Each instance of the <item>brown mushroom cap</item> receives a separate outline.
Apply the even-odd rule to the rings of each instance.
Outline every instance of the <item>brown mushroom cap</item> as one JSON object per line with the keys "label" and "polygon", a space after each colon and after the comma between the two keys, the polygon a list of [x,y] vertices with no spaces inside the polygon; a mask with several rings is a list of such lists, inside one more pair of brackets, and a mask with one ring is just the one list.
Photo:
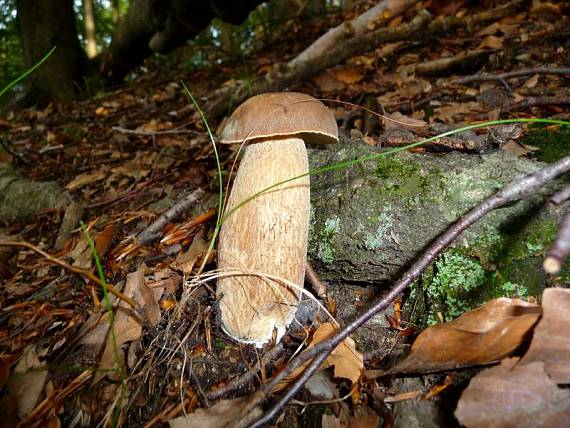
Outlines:
{"label": "brown mushroom cap", "polygon": [[228,119],[221,136],[220,142],[224,144],[251,142],[258,140],[272,138],[286,138],[295,137],[303,139],[306,143],[327,144],[338,142],[338,129],[334,116],[323,103],[311,96],[302,93],[290,92],[282,92],[280,93],[265,93],[252,97],[239,106]]}

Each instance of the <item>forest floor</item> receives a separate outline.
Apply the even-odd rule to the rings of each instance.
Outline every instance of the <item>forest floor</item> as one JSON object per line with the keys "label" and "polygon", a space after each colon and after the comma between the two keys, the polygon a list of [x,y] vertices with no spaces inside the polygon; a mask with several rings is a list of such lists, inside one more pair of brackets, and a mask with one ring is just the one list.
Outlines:
{"label": "forest floor", "polygon": [[[202,47],[208,62],[188,70],[189,47],[170,56],[152,58],[122,86],[69,103],[25,110],[0,118],[3,146],[0,150],[0,162],[11,164],[23,181],[58,183],[54,190],[71,195],[74,205],[48,207],[27,217],[0,221],[0,241],[30,244],[0,246],[0,409],[0,426],[94,426],[100,423],[145,426],[160,425],[182,414],[213,407],[220,399],[250,394],[281,370],[299,346],[310,341],[303,331],[287,335],[281,346],[268,345],[262,350],[235,343],[220,329],[214,283],[191,284],[203,264],[216,221],[218,171],[214,148],[201,118],[179,83],[183,80],[204,108],[216,89],[266,75],[273,65],[292,58],[304,48],[299,43],[312,40],[332,26],[355,16],[355,11],[326,17],[289,21],[271,47],[259,48],[252,55],[214,66],[220,54],[213,45]],[[367,145],[397,147],[435,133],[438,125],[449,127],[502,118],[552,118],[570,120],[570,26],[560,3],[528,2],[511,15],[482,26],[457,28],[447,33],[384,44],[322,71],[287,88],[323,99],[338,120],[344,136],[359,138]],[[359,375],[353,382],[326,377],[302,393],[279,417],[280,426],[379,426],[391,426],[394,403],[429,396],[414,384],[382,382]],[[456,150],[473,153],[501,148],[522,157],[551,160],[570,153],[568,137],[558,126],[543,127],[558,143],[522,144],[519,139],[530,131],[526,125],[505,141],[475,147],[458,140],[440,140],[413,150],[443,153]],[[406,324],[397,306],[391,308],[387,337],[394,343],[407,344],[418,331]],[[434,16],[461,18],[477,12],[468,2],[427,2]],[[144,246],[134,238],[177,203],[180,210]],[[209,426],[225,426],[216,416],[238,417],[243,404],[230,401],[228,406],[203,415]],[[446,376],[431,377],[429,394],[436,395],[455,381],[464,388],[466,373]],[[220,167],[227,173],[235,157],[236,148],[218,145]],[[385,368],[394,359],[383,353],[382,365],[369,353],[357,370]],[[452,415],[457,396],[446,407],[445,424],[458,424]],[[100,272],[116,292],[106,296],[98,279]],[[387,23],[391,29],[414,16],[410,12]],[[215,268],[215,252],[205,262],[205,273]],[[61,229],[64,214],[72,219],[70,231]],[[322,303],[335,314],[335,302],[331,296]],[[221,121],[214,117],[209,124],[215,136]],[[114,315],[108,310],[107,299],[117,305]],[[132,310],[127,300],[133,299],[142,310]],[[425,125],[429,131],[418,134],[416,127]],[[97,258],[89,242],[92,237]],[[76,226],[81,218],[85,228]]]}

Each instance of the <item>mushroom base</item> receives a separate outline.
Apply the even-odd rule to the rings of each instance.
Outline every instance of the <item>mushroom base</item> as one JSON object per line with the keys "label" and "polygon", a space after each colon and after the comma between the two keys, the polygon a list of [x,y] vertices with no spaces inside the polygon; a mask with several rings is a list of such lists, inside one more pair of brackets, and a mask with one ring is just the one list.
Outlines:
{"label": "mushroom base", "polygon": [[[228,216],[221,228],[218,249],[218,263],[222,276],[218,281],[217,290],[220,301],[220,311],[222,328],[228,335],[241,342],[252,343],[259,347],[271,340],[276,328],[276,341],[280,340],[295,314],[303,285],[307,250],[310,204],[310,181],[308,175],[270,189],[241,206]],[[251,196],[277,183],[308,172],[308,157],[303,140],[294,138],[261,142],[247,146],[233,185],[226,209],[227,213]]]}

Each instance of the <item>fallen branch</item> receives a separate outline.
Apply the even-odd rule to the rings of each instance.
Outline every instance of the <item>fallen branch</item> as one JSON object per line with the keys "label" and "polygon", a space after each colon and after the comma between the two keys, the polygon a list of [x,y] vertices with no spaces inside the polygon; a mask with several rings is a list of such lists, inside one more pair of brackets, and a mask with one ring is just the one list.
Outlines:
{"label": "fallen branch", "polygon": [[541,106],[556,105],[570,105],[570,97],[558,96],[545,96],[543,97],[530,97],[522,101],[506,105],[500,109],[501,113],[509,112],[514,111],[518,111],[533,107]]}
{"label": "fallen branch", "polygon": [[166,211],[145,229],[136,236],[137,243],[141,245],[146,245],[158,239],[163,228],[169,223],[175,221],[180,218],[185,211],[193,204],[204,195],[205,192],[201,189],[196,189]]}
{"label": "fallen branch", "polygon": [[126,128],[120,127],[112,127],[111,129],[114,131],[125,134],[137,135],[146,136],[169,135],[177,135],[184,134],[199,135],[203,133],[193,130],[175,129],[166,130],[158,131],[152,131],[134,130]]}
{"label": "fallen branch", "polygon": [[502,82],[511,78],[537,74],[552,75],[570,75],[570,68],[564,67],[560,68],[544,67],[536,67],[532,68],[529,68],[496,74],[478,74],[461,78],[452,82],[455,84],[465,84],[474,82],[489,81],[497,81]]}
{"label": "fallen branch", "polygon": [[[378,313],[383,310],[412,283],[419,278],[421,274],[438,256],[445,249],[461,235],[463,231],[494,209],[513,203],[537,193],[544,185],[564,173],[570,171],[570,155],[534,173],[519,177],[495,194],[486,199],[458,220],[432,243],[421,256],[392,288],[385,296],[377,300],[371,307],[333,336],[298,355],[274,378],[264,386],[262,390],[263,400],[268,396],[275,386],[308,360],[312,359],[307,367],[275,405],[260,418],[249,426],[254,427],[261,427],[271,422],[291,399],[295,396],[331,352],[348,336]],[[254,399],[259,400],[257,394]]]}
{"label": "fallen branch", "polygon": [[287,64],[291,68],[295,68],[300,66],[304,63],[313,59],[321,56],[328,51],[349,38],[363,34],[370,31],[371,27],[376,28],[385,25],[388,20],[400,15],[418,1],[416,0],[409,0],[395,1],[385,0],[348,22],[344,22],[336,27],[329,30]]}
{"label": "fallen branch", "polygon": [[[206,107],[207,114],[211,119],[225,113],[230,103],[235,105],[240,103],[248,97],[262,92],[283,90],[325,69],[335,65],[351,57],[368,52],[382,44],[406,40],[413,40],[422,39],[458,28],[472,28],[492,21],[496,21],[513,13],[517,8],[523,4],[523,0],[515,0],[506,4],[482,13],[461,17],[448,17],[434,20],[427,11],[420,11],[410,23],[403,23],[394,28],[382,28],[359,34],[338,41],[324,52],[319,49],[308,48],[288,63],[277,67],[264,78],[247,85],[240,82],[236,86],[223,88],[216,92],[211,103]],[[302,55],[302,62],[297,58]]]}

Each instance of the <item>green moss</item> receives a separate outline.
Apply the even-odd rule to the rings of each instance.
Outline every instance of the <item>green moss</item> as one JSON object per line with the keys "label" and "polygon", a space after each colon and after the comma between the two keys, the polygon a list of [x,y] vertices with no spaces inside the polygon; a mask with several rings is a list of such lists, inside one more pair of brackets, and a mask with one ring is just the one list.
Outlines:
{"label": "green moss", "polygon": [[403,158],[400,156],[392,156],[388,157],[382,157],[377,160],[376,168],[373,175],[380,180],[382,191],[389,195],[404,196],[416,195],[422,192],[428,184],[428,178],[421,175],[421,171],[419,162]]}
{"label": "green moss", "polygon": [[[512,231],[505,243],[501,256],[503,260],[513,261],[526,259],[530,256],[541,256],[545,248],[548,248],[555,238],[558,228],[558,222],[551,220],[533,218],[528,220],[524,227],[524,231],[519,229]],[[525,235],[523,240],[520,235],[523,231]]]}
{"label": "green moss", "polygon": [[570,127],[560,127],[556,129],[544,129],[543,127],[537,126],[538,127],[533,127],[527,136],[523,139],[522,143],[531,146],[539,148],[539,149],[535,154],[539,160],[550,163],[558,160],[570,154]]}

